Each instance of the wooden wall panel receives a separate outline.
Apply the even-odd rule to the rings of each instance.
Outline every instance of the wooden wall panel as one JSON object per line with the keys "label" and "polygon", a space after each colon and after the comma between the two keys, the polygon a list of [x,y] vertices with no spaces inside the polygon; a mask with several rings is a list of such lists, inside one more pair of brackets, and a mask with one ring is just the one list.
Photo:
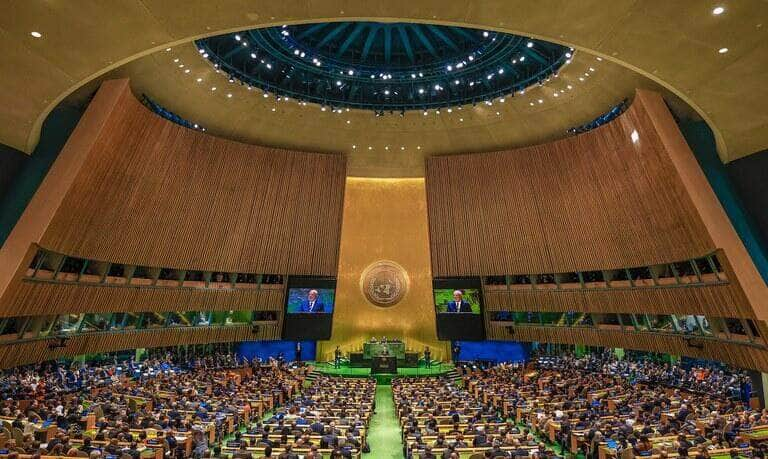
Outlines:
{"label": "wooden wall panel", "polygon": [[345,175],[345,158],[341,155],[302,153],[244,144],[218,138],[174,124],[152,113],[132,97],[120,97],[120,103],[106,121],[90,151],[84,168],[80,171],[39,243],[50,250],[81,257],[121,263],[216,271],[287,274],[336,275]]}
{"label": "wooden wall panel", "polygon": [[699,358],[722,361],[741,368],[748,368],[768,372],[768,349],[746,344],[727,343],[722,341],[698,339],[696,343],[702,346],[699,348],[690,346],[682,336],[677,336],[643,332],[627,332],[586,328],[546,327],[511,327],[512,333],[504,325],[493,325],[488,328],[488,338],[493,339],[548,343],[583,344],[616,348],[625,348],[677,355],[684,355]]}
{"label": "wooden wall panel", "polygon": [[15,289],[8,301],[13,306],[13,310],[1,313],[0,316],[35,315],[44,315],[69,312],[143,312],[188,311],[251,310],[258,311],[278,311],[278,315],[282,317],[284,289],[241,289],[231,290],[223,289],[165,288],[70,284],[47,282],[38,282],[25,280]]}
{"label": "wooden wall panel", "polygon": [[[649,265],[698,257],[716,249],[670,159],[649,116],[640,104],[633,105],[616,120],[590,132],[547,144],[493,153],[432,157],[427,160],[426,171],[432,266],[435,277],[447,276],[568,272]],[[634,144],[630,137],[636,129],[640,140]]]}
{"label": "wooden wall panel", "polygon": [[486,289],[484,296],[487,311],[550,311],[607,312],[663,314],[701,314],[716,317],[735,317],[752,318],[756,317],[737,285],[730,283],[704,286],[665,288],[661,287],[625,289],[538,290],[503,292],[497,292]]}
{"label": "wooden wall panel", "polygon": [[226,342],[237,342],[247,340],[274,340],[280,338],[281,328],[277,325],[260,325],[258,334],[254,334],[250,325],[248,326],[215,327],[188,329],[178,328],[111,333],[96,333],[69,338],[64,348],[50,349],[48,347],[52,340],[37,340],[16,344],[0,344],[0,368],[7,368],[37,362],[92,353],[110,352],[127,349],[133,349],[138,346],[146,348]]}

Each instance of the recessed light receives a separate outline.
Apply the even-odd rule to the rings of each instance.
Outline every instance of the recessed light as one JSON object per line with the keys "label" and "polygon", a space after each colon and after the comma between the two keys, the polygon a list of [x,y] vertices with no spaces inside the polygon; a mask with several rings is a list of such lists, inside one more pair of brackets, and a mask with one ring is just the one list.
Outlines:
{"label": "recessed light", "polygon": [[541,104],[543,103],[543,100],[542,99],[538,99],[538,103]]}
{"label": "recessed light", "polygon": [[529,41],[526,45],[528,48],[532,48],[534,45],[534,43]]}
{"label": "recessed light", "polygon": [[352,145],[352,148],[355,149],[357,148],[356,145]]}
{"label": "recessed light", "polygon": [[722,14],[725,10],[725,8],[721,6],[720,6],[713,8],[712,13],[714,15],[718,15]]}
{"label": "recessed light", "polygon": [[417,149],[420,150],[421,150],[421,146],[417,146]]}
{"label": "recessed light", "polygon": [[195,80],[198,82],[202,82],[202,77],[201,79],[200,77]]}
{"label": "recessed light", "polygon": [[190,73],[190,69],[185,69],[184,73]]}
{"label": "recessed light", "polygon": [[170,48],[166,48],[165,50],[166,52],[170,52],[172,48],[168,47]]}
{"label": "recessed light", "polygon": [[228,93],[227,96],[228,98],[232,98],[232,94],[230,93]]}
{"label": "recessed light", "polygon": [[173,61],[174,63],[178,63],[179,62],[179,58],[175,58]]}
{"label": "recessed light", "polygon": [[33,31],[29,33],[31,34],[30,35],[35,38],[41,38],[42,36],[41,32]]}
{"label": "recessed light", "polygon": [[401,150],[405,150],[405,146],[401,146],[400,148]]}
{"label": "recessed light", "polygon": [[532,102],[529,103],[530,106],[534,106],[534,103]]}
{"label": "recessed light", "polygon": [[724,54],[728,52],[730,50],[726,47],[722,47],[724,48],[721,48],[717,51],[721,54]]}
{"label": "recessed light", "polygon": [[639,134],[637,130],[633,130],[630,136],[631,140],[633,143],[637,143],[639,140]]}
{"label": "recessed light", "polygon": [[459,118],[459,121],[462,122],[465,120],[463,118]]}
{"label": "recessed light", "polygon": [[211,87],[211,91],[215,91],[217,89],[214,85],[214,87]]}
{"label": "recessed light", "polygon": [[372,146],[368,146],[368,150],[372,150],[373,147]]}

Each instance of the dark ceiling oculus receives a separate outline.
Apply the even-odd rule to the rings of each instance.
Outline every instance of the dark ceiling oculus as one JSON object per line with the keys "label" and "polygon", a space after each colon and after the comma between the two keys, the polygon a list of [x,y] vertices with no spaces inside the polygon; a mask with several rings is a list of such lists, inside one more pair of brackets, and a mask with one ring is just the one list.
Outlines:
{"label": "dark ceiling oculus", "polygon": [[313,102],[336,109],[343,108],[371,109],[377,112],[441,108],[482,102],[514,94],[551,77],[571,58],[572,49],[556,44],[509,34],[450,26],[404,23],[334,22],[283,26],[249,30],[206,38],[196,41],[200,53],[234,81],[261,89],[276,96],[294,98],[301,102]]}

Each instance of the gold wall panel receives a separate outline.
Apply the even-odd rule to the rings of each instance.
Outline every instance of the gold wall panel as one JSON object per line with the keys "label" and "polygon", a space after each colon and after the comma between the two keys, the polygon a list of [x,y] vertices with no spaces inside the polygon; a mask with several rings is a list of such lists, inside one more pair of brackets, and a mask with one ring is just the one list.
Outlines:
{"label": "gold wall panel", "polygon": [[[432,292],[425,182],[421,178],[402,179],[347,178],[345,194],[338,273],[336,307],[331,340],[318,343],[318,358],[330,360],[337,345],[345,352],[361,349],[364,340],[383,336],[403,339],[408,349],[422,352],[425,345],[430,347],[434,358],[448,358],[449,342],[438,342]],[[384,308],[376,306],[367,300],[360,287],[360,279],[367,266],[381,260],[390,260],[403,267],[409,279],[407,292],[397,304]]]}

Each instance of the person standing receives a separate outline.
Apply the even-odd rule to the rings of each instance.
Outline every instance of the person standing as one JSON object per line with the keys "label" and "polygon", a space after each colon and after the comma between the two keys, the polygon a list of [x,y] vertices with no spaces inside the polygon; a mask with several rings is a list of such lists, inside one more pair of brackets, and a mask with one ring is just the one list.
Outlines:
{"label": "person standing", "polygon": [[428,346],[425,346],[424,355],[424,357],[426,368],[431,368],[431,354],[430,350]]}
{"label": "person standing", "polygon": [[456,341],[455,340],[452,350],[452,359],[454,363],[458,363],[461,350],[460,342]]}
{"label": "person standing", "polygon": [[337,346],[334,352],[334,368],[336,368],[336,369],[340,368],[341,362],[341,351],[339,346]]}
{"label": "person standing", "polygon": [[297,340],[295,348],[295,360],[297,363],[301,363],[302,359],[302,351],[301,342]]}

